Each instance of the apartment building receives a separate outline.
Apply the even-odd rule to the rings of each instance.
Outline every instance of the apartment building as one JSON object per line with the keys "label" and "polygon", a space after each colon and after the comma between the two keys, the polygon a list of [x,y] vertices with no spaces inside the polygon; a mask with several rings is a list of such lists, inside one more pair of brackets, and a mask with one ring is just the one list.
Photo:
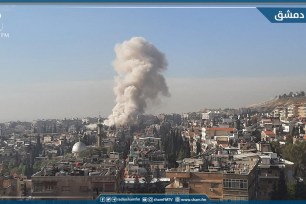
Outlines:
{"label": "apartment building", "polygon": [[166,188],[166,194],[205,194],[212,200],[252,200],[256,198],[257,182],[256,170],[259,162],[258,154],[252,153],[236,155],[226,154],[222,152],[218,151],[218,153],[208,157],[205,159],[185,159],[177,169],[171,169],[166,172],[166,177],[171,179],[171,183]]}
{"label": "apartment building", "polygon": [[287,109],[288,113],[287,116],[290,120],[290,118],[294,118],[294,117],[298,116],[298,105],[296,104],[292,104],[288,106]]}
{"label": "apartment building", "polygon": [[118,179],[116,175],[109,175],[81,176],[77,175],[73,176],[52,176],[34,175],[32,178],[32,197],[36,198],[35,197],[43,199],[79,199],[77,200],[85,199],[87,200],[94,199],[101,193],[117,193],[119,190],[119,184],[117,180]]}
{"label": "apartment building", "polygon": [[306,103],[304,103],[299,106],[298,107],[298,116],[301,118],[306,118]]}

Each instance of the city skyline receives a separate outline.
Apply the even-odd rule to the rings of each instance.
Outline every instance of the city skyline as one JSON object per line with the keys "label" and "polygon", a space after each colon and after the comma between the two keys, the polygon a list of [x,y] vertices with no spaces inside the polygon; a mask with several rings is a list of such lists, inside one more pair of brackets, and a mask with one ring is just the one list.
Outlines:
{"label": "city skyline", "polygon": [[24,5],[12,6],[0,5],[0,12],[4,30],[10,33],[10,39],[0,39],[1,84],[0,117],[1,122],[13,120],[32,120],[41,118],[61,118],[93,116],[99,115],[106,117],[110,114],[114,105],[113,78],[116,74],[112,66],[115,45],[136,36],[140,36],[146,38],[165,54],[168,61],[168,69],[164,75],[167,81],[171,97],[163,99],[160,105],[148,108],[147,113],[164,113],[197,111],[203,108],[237,108],[268,100],[274,96],[292,91],[302,91],[306,84],[304,77],[306,73],[303,55],[306,50],[305,27],[301,24],[285,24],[277,25],[269,23],[256,8],[207,9],[158,9],[88,8],[80,6],[54,5]]}

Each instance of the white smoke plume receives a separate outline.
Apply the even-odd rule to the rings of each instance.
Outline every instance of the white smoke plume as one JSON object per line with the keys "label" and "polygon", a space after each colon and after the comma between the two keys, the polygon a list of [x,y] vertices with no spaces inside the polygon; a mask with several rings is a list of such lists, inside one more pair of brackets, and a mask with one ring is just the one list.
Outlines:
{"label": "white smoke plume", "polygon": [[116,104],[112,111],[112,113],[104,123],[109,126],[115,125],[117,126],[136,123],[137,115],[144,113],[148,103],[149,102],[159,101],[159,96],[170,96],[168,88],[165,79],[161,74],[162,71],[166,70],[167,66],[167,61],[163,53],[162,53],[153,45],[141,37],[134,37],[129,40],[115,46],[116,58],[112,64],[118,75],[115,78],[115,83],[114,92],[116,96]]}
{"label": "white smoke plume", "polygon": [[98,126],[96,125],[98,124],[91,124],[84,126],[87,128],[85,129],[92,130],[96,130]]}

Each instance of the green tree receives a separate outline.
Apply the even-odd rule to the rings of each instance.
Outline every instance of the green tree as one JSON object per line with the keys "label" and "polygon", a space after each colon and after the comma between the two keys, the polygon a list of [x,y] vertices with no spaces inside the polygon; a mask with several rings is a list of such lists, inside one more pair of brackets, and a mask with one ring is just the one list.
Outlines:
{"label": "green tree", "polygon": [[145,188],[146,193],[149,193],[150,191],[151,183],[152,179],[153,179],[151,170],[150,166],[146,166],[146,168],[145,166],[146,172],[144,176]]}
{"label": "green tree", "polygon": [[305,130],[304,130],[303,126],[298,127],[300,128],[299,132],[301,133],[299,134],[305,134]]}
{"label": "green tree", "polygon": [[277,141],[273,141],[269,144],[271,144],[271,150],[276,153],[278,154],[276,155],[280,155],[281,153],[280,143]]}
{"label": "green tree", "polygon": [[160,180],[161,176],[160,170],[158,166],[157,165],[156,172],[156,179],[157,179],[155,184],[156,192],[159,193],[164,193],[165,189],[164,189]]}
{"label": "green tree", "polygon": [[292,182],[288,184],[288,200],[305,200],[306,198],[306,187],[304,182],[298,179],[294,182]]}
{"label": "green tree", "polygon": [[196,143],[196,154],[198,155],[202,153],[201,142],[200,144],[199,139]]}
{"label": "green tree", "polygon": [[295,172],[295,176],[305,177],[306,176],[305,172],[306,168],[306,142],[304,141],[302,142],[298,141],[294,144],[286,144],[282,151],[282,154],[285,159],[290,161],[294,162]]}
{"label": "green tree", "polygon": [[139,193],[140,188],[140,184],[138,175],[136,175],[134,179],[133,189],[134,193]]}
{"label": "green tree", "polygon": [[271,194],[271,199],[274,200],[284,200],[288,199],[288,193],[287,186],[285,178],[284,172],[285,171],[281,170],[280,175],[278,182],[274,182],[273,186],[273,190]]}
{"label": "green tree", "polygon": [[256,143],[261,141],[261,133],[257,128],[256,130],[252,132],[252,136],[254,137],[254,142]]}
{"label": "green tree", "polygon": [[278,196],[279,200],[286,200],[288,196],[287,186],[285,177],[284,170],[281,170],[279,179],[278,184]]}
{"label": "green tree", "polygon": [[187,157],[185,157],[186,152],[185,154],[186,151],[182,148],[181,148],[178,154],[177,159],[180,160],[182,160]]}
{"label": "green tree", "polygon": [[295,184],[296,186],[295,182],[291,182],[287,184],[288,198],[288,200],[294,200],[295,198]]}
{"label": "green tree", "polygon": [[278,191],[277,186],[275,181],[273,184],[273,189],[271,193],[271,200],[278,200],[278,194],[277,189]]}
{"label": "green tree", "polygon": [[10,171],[9,167],[7,163],[3,163],[2,165],[2,169],[1,174],[4,175],[10,175]]}
{"label": "green tree", "polygon": [[186,149],[186,158],[190,158],[191,157],[191,153],[190,144],[188,140],[185,140],[184,145],[184,146]]}
{"label": "green tree", "polygon": [[299,181],[299,179],[296,183],[295,188],[295,199],[298,200],[302,200],[306,199],[306,190],[305,183],[303,181]]}
{"label": "green tree", "polygon": [[183,144],[184,145],[181,145],[177,158],[179,160],[181,160],[185,158],[190,158],[190,148],[189,143],[188,141],[184,141]]}

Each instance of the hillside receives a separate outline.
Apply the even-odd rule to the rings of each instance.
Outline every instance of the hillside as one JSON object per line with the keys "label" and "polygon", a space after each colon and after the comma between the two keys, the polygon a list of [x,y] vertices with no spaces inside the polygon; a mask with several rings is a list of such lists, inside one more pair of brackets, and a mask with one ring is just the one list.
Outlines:
{"label": "hillside", "polygon": [[269,109],[269,110],[273,109],[278,106],[287,106],[291,104],[298,103],[306,103],[306,96],[301,96],[299,97],[291,97],[281,98],[277,98],[267,101],[261,103],[255,104],[248,106],[248,108],[256,108],[254,109],[260,108]]}

